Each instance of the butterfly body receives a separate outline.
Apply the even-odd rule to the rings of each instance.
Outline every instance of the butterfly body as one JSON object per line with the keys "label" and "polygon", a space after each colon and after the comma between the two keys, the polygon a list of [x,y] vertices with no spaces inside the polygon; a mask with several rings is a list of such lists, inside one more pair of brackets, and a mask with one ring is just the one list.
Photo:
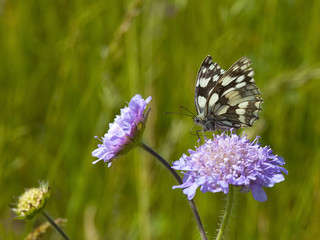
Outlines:
{"label": "butterfly body", "polygon": [[215,131],[219,129],[220,130],[229,130],[229,128],[222,125],[220,127],[219,123],[219,119],[213,117],[209,119],[209,118],[202,116],[204,115],[198,115],[194,120],[195,124],[198,125],[202,126],[204,132],[205,131]]}
{"label": "butterfly body", "polygon": [[195,94],[195,106],[198,114],[194,119],[195,124],[202,126],[203,131],[211,131],[235,129],[252,126],[253,124],[259,117],[258,115],[261,109],[261,105],[263,101],[259,96],[260,92],[254,81],[253,77],[254,73],[252,68],[249,68],[251,64],[250,58],[242,57],[225,72],[218,64],[213,62],[211,56],[207,56],[202,63],[197,76]]}

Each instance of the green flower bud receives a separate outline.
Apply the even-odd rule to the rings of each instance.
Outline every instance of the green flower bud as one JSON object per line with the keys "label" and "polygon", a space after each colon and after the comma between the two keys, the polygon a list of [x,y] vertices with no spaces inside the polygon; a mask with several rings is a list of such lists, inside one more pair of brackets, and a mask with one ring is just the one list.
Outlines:
{"label": "green flower bud", "polygon": [[43,181],[38,183],[40,184],[39,188],[35,188],[27,189],[18,199],[18,203],[14,204],[12,204],[11,208],[17,215],[16,219],[30,219],[34,217],[37,213],[42,212],[44,208],[50,195],[50,188],[48,182],[44,183]]}

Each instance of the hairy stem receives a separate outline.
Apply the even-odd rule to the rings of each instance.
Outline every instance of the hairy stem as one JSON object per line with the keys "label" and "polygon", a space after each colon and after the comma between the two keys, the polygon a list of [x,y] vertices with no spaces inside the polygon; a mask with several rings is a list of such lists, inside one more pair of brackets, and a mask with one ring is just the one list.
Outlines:
{"label": "hairy stem", "polygon": [[235,191],[234,186],[230,186],[228,196],[227,194],[227,199],[226,206],[222,221],[220,225],[216,239],[216,240],[220,240],[224,238],[223,237],[225,233],[230,217],[231,214],[234,201],[234,199]]}

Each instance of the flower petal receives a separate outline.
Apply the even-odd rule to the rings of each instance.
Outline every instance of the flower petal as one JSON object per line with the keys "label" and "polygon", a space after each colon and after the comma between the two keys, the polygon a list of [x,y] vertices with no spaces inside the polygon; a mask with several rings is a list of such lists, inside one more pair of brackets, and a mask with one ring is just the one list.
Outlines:
{"label": "flower petal", "polygon": [[267,199],[268,198],[265,192],[261,186],[255,184],[251,184],[250,186],[251,192],[255,200],[259,201],[260,202],[265,202]]}

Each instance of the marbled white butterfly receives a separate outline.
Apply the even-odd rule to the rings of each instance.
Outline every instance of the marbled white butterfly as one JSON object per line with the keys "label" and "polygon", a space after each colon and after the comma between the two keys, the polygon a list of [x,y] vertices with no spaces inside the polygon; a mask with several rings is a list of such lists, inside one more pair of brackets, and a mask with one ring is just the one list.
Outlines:
{"label": "marbled white butterfly", "polygon": [[254,73],[253,69],[248,67],[251,65],[251,60],[246,57],[242,57],[236,62],[225,72],[218,64],[213,62],[211,56],[207,56],[201,65],[196,79],[195,98],[195,105],[198,116],[197,115],[194,119],[195,124],[202,126],[203,131],[210,131],[236,129],[244,127],[252,126],[255,121],[259,118],[258,115],[261,109],[261,105],[263,100],[256,95],[260,95],[260,92],[253,78]]}

